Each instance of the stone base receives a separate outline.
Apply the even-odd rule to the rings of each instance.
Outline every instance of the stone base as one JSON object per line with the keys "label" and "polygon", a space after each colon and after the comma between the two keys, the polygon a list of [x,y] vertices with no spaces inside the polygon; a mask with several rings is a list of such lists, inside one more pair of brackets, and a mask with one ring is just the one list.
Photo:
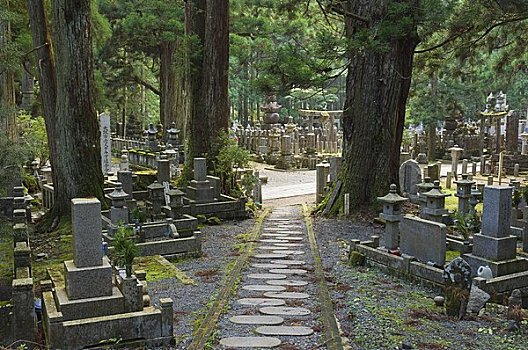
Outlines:
{"label": "stone base", "polygon": [[192,180],[191,185],[187,187],[186,192],[186,197],[193,200],[198,203],[211,202],[215,202],[214,194],[215,192],[214,187],[210,186],[210,182],[208,180],[204,181],[200,181]]}
{"label": "stone base", "polygon": [[94,317],[99,316],[105,316],[124,312],[124,297],[117,287],[112,287],[112,294],[108,296],[73,300],[69,298],[64,288],[56,288],[54,296],[57,308],[62,314],[64,321]]}
{"label": "stone base", "polygon": [[514,259],[516,256],[516,237],[512,236],[499,238],[487,236],[480,234],[473,234],[473,247],[472,254],[476,256],[495,261],[502,261]]}
{"label": "stone base", "polygon": [[182,238],[174,239],[165,239],[157,241],[146,242],[137,244],[141,256],[162,255],[172,255],[177,254],[188,253],[201,252],[201,241],[199,235],[202,233],[197,232],[191,237]]}
{"label": "stone base", "polygon": [[497,277],[516,273],[521,272],[528,270],[528,260],[524,259],[517,258],[509,260],[499,261],[494,261],[490,260],[471,254],[463,254],[462,256],[465,261],[471,266],[472,270],[472,277],[475,277],[477,275],[477,271],[480,266],[489,266],[493,273],[493,277]]}
{"label": "stone base", "polygon": [[64,269],[65,285],[68,298],[72,300],[79,299],[102,297],[112,295],[112,268],[106,255],[101,266],[79,268],[75,266],[73,260],[64,261]]}

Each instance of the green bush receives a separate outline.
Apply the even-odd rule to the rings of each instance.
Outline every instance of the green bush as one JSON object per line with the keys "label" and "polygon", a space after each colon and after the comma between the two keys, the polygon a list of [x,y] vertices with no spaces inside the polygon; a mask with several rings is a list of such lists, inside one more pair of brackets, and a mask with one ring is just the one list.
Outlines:
{"label": "green bush", "polygon": [[114,236],[113,246],[114,248],[113,255],[114,263],[119,266],[125,266],[126,272],[126,277],[131,277],[132,273],[132,267],[135,257],[139,254],[139,250],[133,238],[133,229],[129,227],[120,226]]}

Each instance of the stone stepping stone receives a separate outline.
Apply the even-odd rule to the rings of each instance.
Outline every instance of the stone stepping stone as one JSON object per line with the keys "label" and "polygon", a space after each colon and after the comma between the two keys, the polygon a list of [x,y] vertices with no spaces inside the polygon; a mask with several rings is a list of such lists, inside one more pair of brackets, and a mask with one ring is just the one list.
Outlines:
{"label": "stone stepping stone", "polygon": [[311,314],[311,311],[308,309],[300,307],[275,306],[267,306],[259,309],[259,313],[260,312],[267,315],[274,315],[295,316],[303,316]]}
{"label": "stone stepping stone", "polygon": [[257,291],[261,291],[266,292],[273,291],[278,292],[285,291],[287,287],[276,285],[246,285],[242,287],[244,290]]}
{"label": "stone stepping stone", "polygon": [[256,333],[264,335],[285,336],[307,336],[313,334],[313,329],[303,326],[260,326],[255,329]]}
{"label": "stone stepping stone", "polygon": [[255,306],[278,306],[285,305],[286,301],[281,299],[263,298],[242,298],[237,301],[238,303],[242,305]]}
{"label": "stone stepping stone", "polygon": [[285,254],[271,253],[266,253],[264,254],[255,254],[254,257],[258,259],[284,259],[288,257],[289,256]]}
{"label": "stone stepping stone", "polygon": [[286,279],[287,277],[287,275],[282,274],[262,273],[259,273],[255,274],[250,274],[246,277],[253,279],[272,279],[270,280],[277,279]]}
{"label": "stone stepping stone", "polygon": [[263,228],[263,231],[267,232],[282,231],[285,229],[278,227],[265,227],[267,228]]}
{"label": "stone stepping stone", "polygon": [[300,243],[274,243],[272,244],[278,247],[301,247],[305,245],[301,243]]}
{"label": "stone stepping stone", "polygon": [[287,250],[290,248],[286,247],[270,246],[259,246],[256,248],[266,250]]}
{"label": "stone stepping stone", "polygon": [[278,346],[281,344],[281,340],[277,338],[271,337],[227,337],[229,338],[224,338],[220,340],[220,344],[228,348],[235,348],[239,347],[244,348],[273,348]]}
{"label": "stone stepping stone", "polygon": [[306,263],[305,261],[299,260],[291,260],[287,259],[283,260],[279,259],[280,260],[274,260],[273,263],[288,265],[305,265]]}
{"label": "stone stepping stone", "polygon": [[290,220],[290,219],[286,217],[282,218],[283,217],[271,218],[271,217],[266,220],[267,221],[284,221],[289,222]]}
{"label": "stone stepping stone", "polygon": [[273,239],[283,239],[278,237],[288,237],[288,235],[287,234],[273,233],[264,233],[260,236],[267,237],[271,237]]}
{"label": "stone stepping stone", "polygon": [[296,269],[282,268],[278,268],[276,269],[270,269],[269,272],[271,273],[290,274],[302,275],[307,273],[307,270],[301,269]]}
{"label": "stone stepping stone", "polygon": [[295,280],[291,280],[285,279],[287,280],[267,280],[266,283],[271,285],[284,286],[295,286],[297,287],[309,285],[307,281]]}
{"label": "stone stepping stone", "polygon": [[280,231],[275,231],[278,233],[292,235],[304,235],[304,232],[302,231],[296,231],[286,230],[282,230]]}
{"label": "stone stepping stone", "polygon": [[250,265],[250,266],[256,268],[273,269],[288,268],[288,265],[284,264],[265,263],[255,263]]}
{"label": "stone stepping stone", "polygon": [[283,243],[287,242],[286,240],[278,239],[261,239],[263,240],[259,240],[258,242],[265,243]]}
{"label": "stone stepping stone", "polygon": [[[305,239],[302,237],[285,236],[281,236],[280,240],[287,241],[301,241]],[[276,238],[278,238],[277,236]]]}
{"label": "stone stepping stone", "polygon": [[280,254],[293,255],[301,255],[306,253],[304,251],[294,250],[273,250],[272,253]]}
{"label": "stone stepping stone", "polygon": [[272,298],[289,299],[306,299],[310,298],[310,295],[306,293],[292,292],[267,292],[263,294],[265,295],[263,296]]}
{"label": "stone stepping stone", "polygon": [[269,325],[279,325],[285,322],[283,318],[278,316],[258,315],[239,315],[228,318],[230,321],[237,324],[248,324]]}

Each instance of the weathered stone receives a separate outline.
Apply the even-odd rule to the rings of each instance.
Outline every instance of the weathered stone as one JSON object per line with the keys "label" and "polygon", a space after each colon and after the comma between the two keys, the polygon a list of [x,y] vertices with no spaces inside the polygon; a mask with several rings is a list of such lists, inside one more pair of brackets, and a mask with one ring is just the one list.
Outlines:
{"label": "weathered stone", "polygon": [[272,298],[289,299],[305,299],[310,298],[310,295],[305,293],[291,292],[267,292],[263,294],[265,295],[263,296]]}
{"label": "weathered stone", "polygon": [[273,245],[280,247],[301,247],[305,245],[301,243],[300,243],[276,243]]}
{"label": "weathered stone", "polygon": [[475,314],[479,314],[480,310],[484,308],[487,301],[492,297],[487,293],[475,285],[472,285],[467,306],[467,312]]}
{"label": "weathered stone", "polygon": [[413,195],[417,194],[417,186],[421,181],[421,171],[419,166],[417,162],[411,159],[406,161],[401,165],[399,170],[400,188],[403,193],[411,194]]}
{"label": "weathered stone", "polygon": [[245,298],[237,300],[238,303],[242,305],[261,306],[278,306],[285,305],[285,301],[280,299],[266,298]]}
{"label": "weathered stone", "polygon": [[256,263],[249,266],[257,268],[271,269],[276,268],[278,269],[283,268],[287,268],[287,265],[285,264],[264,263],[263,263]]}
{"label": "weathered stone", "polygon": [[493,237],[508,237],[510,234],[510,229],[512,188],[508,186],[486,186],[484,189],[484,199],[481,229],[481,234]]}
{"label": "weathered stone", "polygon": [[311,314],[311,311],[308,309],[300,307],[272,306],[268,306],[270,307],[263,307],[259,309],[259,312],[269,315],[275,315],[296,316],[303,316]]}
{"label": "weathered stone", "polygon": [[288,257],[288,255],[284,254],[272,253],[268,253],[270,254],[255,254],[254,257],[258,259],[284,259]]}
{"label": "weathered stone", "polygon": [[281,344],[281,340],[277,338],[269,337],[231,337],[227,338],[220,339],[220,344],[227,348],[240,348],[238,347],[247,348],[273,348],[278,346]]}
{"label": "weathered stone", "polygon": [[268,271],[271,273],[276,273],[289,274],[293,274],[302,275],[307,273],[307,270],[301,269],[294,269],[282,268],[278,268],[276,269],[272,269]]}
{"label": "weathered stone", "polygon": [[290,248],[286,247],[272,246],[259,246],[256,248],[264,250],[287,250]]}
{"label": "weathered stone", "polygon": [[291,280],[285,279],[287,280],[267,280],[266,283],[272,285],[292,286],[304,286],[308,285],[308,282],[299,280]]}
{"label": "weathered stone", "polygon": [[270,285],[246,285],[242,287],[244,290],[257,291],[265,291],[263,292],[273,291],[278,292],[287,290],[286,289],[286,288],[282,286]]}
{"label": "weathered stone", "polygon": [[260,326],[255,329],[255,332],[259,334],[266,335],[289,336],[307,336],[313,334],[313,329],[308,327],[302,326]]}
{"label": "weathered stone", "polygon": [[299,260],[276,260],[275,263],[289,265],[305,265],[306,263],[305,261]]}
{"label": "weathered stone", "polygon": [[282,243],[287,242],[286,240],[276,239],[261,239],[263,240],[259,240],[259,242],[264,243]]}
{"label": "weathered stone", "polygon": [[305,252],[297,250],[274,250],[271,252],[279,254],[294,255],[300,255],[305,254]]}
{"label": "weathered stone", "polygon": [[400,247],[401,253],[413,256],[419,260],[425,262],[431,261],[439,265],[443,266],[445,262],[446,240],[446,225],[421,219],[409,215],[405,215],[400,223]]}
{"label": "weathered stone", "polygon": [[288,277],[285,275],[281,274],[263,273],[258,273],[256,274],[250,274],[246,277],[253,279],[285,279]]}
{"label": "weathered stone", "polygon": [[279,325],[285,322],[283,318],[278,316],[258,315],[239,315],[228,318],[230,321],[237,324],[248,324],[269,325]]}
{"label": "weathered stone", "polygon": [[99,266],[103,265],[102,238],[101,209],[101,204],[97,198],[76,198],[71,200],[73,240],[73,260],[77,268]]}

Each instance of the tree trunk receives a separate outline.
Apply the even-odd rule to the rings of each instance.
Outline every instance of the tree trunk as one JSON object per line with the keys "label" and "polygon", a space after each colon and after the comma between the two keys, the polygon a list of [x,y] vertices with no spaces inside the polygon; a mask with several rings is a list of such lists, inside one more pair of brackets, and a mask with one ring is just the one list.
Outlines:
{"label": "tree trunk", "polygon": [[100,140],[98,119],[95,111],[92,42],[92,33],[89,0],[76,1],[56,0],[53,4],[55,65],[62,68],[56,72],[57,85],[56,106],[55,112],[57,128],[52,143],[57,143],[58,161],[54,169],[57,179],[54,185],[55,195],[54,212],[59,215],[68,215],[70,211],[70,202],[72,198],[81,197],[96,197],[103,200],[103,177],[101,167]]}
{"label": "tree trunk", "polygon": [[187,2],[186,17],[188,33],[195,35],[201,47],[195,48],[190,58],[190,77],[189,81],[190,95],[190,140],[189,155],[185,158],[191,161],[193,157],[206,155],[211,161],[217,155],[213,153],[213,143],[221,129],[227,131],[229,116],[228,87],[229,30],[229,0],[193,0]]}
{"label": "tree trunk", "polygon": [[429,162],[433,162],[437,159],[435,158],[436,148],[436,122],[432,121],[427,125],[426,134],[427,132],[427,158]]}
{"label": "tree trunk", "polygon": [[[32,111],[34,96],[34,77],[26,71],[24,71],[22,77],[21,86],[22,94],[22,98],[20,108],[23,109],[29,113],[33,112]],[[25,62],[24,66],[29,66],[29,62]]]}
{"label": "tree trunk", "polygon": [[[8,67],[3,70],[0,70],[0,132],[9,138],[10,140],[15,141],[17,136],[16,127],[16,108],[15,97],[14,74],[12,67]],[[0,47],[8,46],[11,40],[11,27],[8,19],[0,19]]]}
{"label": "tree trunk", "polygon": [[[26,0],[27,4],[33,45],[37,50],[37,58],[39,74],[40,98],[41,98],[48,143],[50,161],[52,169],[52,178],[53,184],[57,184],[57,165],[59,161],[58,156],[57,144],[54,140],[58,124],[55,117],[56,91],[57,87],[51,37],[48,27],[48,21],[44,7],[43,0]],[[54,200],[57,201],[57,191],[54,192]]]}
{"label": "tree trunk", "polygon": [[186,57],[187,54],[184,45],[178,40],[176,51],[176,57],[175,84],[174,88],[175,92],[175,107],[176,105],[175,113],[176,113],[175,117],[176,127],[181,131],[180,136],[181,139],[186,139],[186,128],[188,121],[189,106],[188,93],[189,88],[188,86],[187,73],[189,69]]}
{"label": "tree trunk", "polygon": [[161,43],[160,48],[160,121],[166,130],[169,128],[171,123],[176,121],[176,77],[174,57],[176,50],[176,41],[166,41]]}
{"label": "tree trunk", "polygon": [[[346,83],[346,97],[343,115],[344,137],[344,147],[343,152],[345,163],[340,177],[343,182],[341,196],[345,193],[350,193],[350,208],[355,209],[372,204],[376,196],[387,194],[390,182],[398,184],[399,155],[404,124],[405,110],[411,79],[413,52],[418,42],[415,24],[405,35],[389,38],[381,38],[387,46],[383,48],[366,45],[361,49],[349,49],[348,55],[350,61]],[[369,30],[386,19],[389,0],[362,1],[356,0],[348,0],[347,12],[366,18],[368,25],[354,17],[345,17],[346,36],[351,39],[367,25]]]}
{"label": "tree trunk", "polygon": [[186,34],[192,36],[194,40],[192,40],[193,46],[190,51],[189,60],[188,82],[189,86],[189,120],[187,133],[189,141],[188,153],[185,158],[188,163],[192,164],[193,158],[200,156],[205,156],[209,147],[207,115],[205,113],[205,101],[201,101],[201,94],[204,71],[203,70],[203,47],[205,40],[205,28],[206,0],[187,0],[185,7],[185,14]]}

